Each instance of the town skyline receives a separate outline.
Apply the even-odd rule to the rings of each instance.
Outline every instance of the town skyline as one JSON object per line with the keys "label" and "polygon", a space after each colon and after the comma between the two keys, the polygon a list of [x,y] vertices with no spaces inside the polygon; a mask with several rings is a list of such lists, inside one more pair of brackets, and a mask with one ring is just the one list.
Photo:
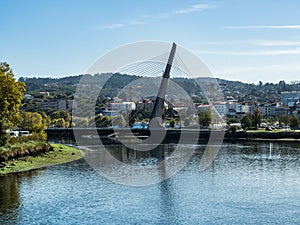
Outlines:
{"label": "town skyline", "polygon": [[83,74],[97,58],[114,48],[129,43],[146,40],[156,40],[170,42],[175,41],[178,45],[190,50],[194,53],[208,66],[215,77],[230,80],[237,80],[249,83],[268,82],[277,83],[282,80],[288,82],[296,80],[300,72],[300,43],[299,39],[300,35],[299,14],[297,9],[300,5],[299,1],[276,1],[271,4],[267,1],[240,1],[236,0],[220,1],[167,1],[157,1],[146,2],[134,1],[123,1],[118,3],[91,1],[87,4],[80,1],[71,2],[67,1],[44,1],[40,3],[33,1],[20,2],[14,1],[5,2],[5,10],[2,15],[5,20],[5,32],[0,38],[1,55],[0,60],[8,62],[14,69],[16,77],[60,77],[64,75],[70,75]]}

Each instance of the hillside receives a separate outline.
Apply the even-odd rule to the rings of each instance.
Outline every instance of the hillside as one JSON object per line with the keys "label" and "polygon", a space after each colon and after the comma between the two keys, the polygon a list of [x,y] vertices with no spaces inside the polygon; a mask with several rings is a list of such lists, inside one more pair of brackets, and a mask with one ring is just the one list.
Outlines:
{"label": "hillside", "polygon": [[[236,81],[232,81],[221,79],[217,79],[218,82],[222,90],[224,96],[228,99],[234,99],[241,102],[247,101],[266,102],[280,102],[280,93],[283,91],[300,91],[300,83],[287,84],[283,80],[276,84],[272,83],[258,84],[252,84]],[[76,87],[80,80],[85,75],[79,75],[77,76],[72,76],[60,78],[25,78],[21,77],[19,81],[25,82],[27,87],[27,93],[39,98],[40,92],[49,92],[49,95],[53,97],[67,97],[71,99],[76,90]],[[113,97],[117,95],[121,89],[140,77],[121,74],[114,74],[105,84],[99,96],[100,98]],[[199,97],[196,101],[205,101],[202,97],[201,89],[195,80],[196,79],[182,78],[172,78],[172,80],[181,86],[190,96]],[[93,77],[86,74],[92,79],[101,79],[101,74],[97,74]],[[207,78],[200,78],[200,82],[206,82]]]}

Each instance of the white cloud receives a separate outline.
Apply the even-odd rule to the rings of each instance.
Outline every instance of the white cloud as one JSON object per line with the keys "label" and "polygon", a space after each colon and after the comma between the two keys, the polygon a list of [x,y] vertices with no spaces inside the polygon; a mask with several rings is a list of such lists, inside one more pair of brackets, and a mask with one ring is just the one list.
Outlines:
{"label": "white cloud", "polygon": [[114,29],[123,27],[128,26],[139,25],[146,24],[148,23],[144,20],[154,20],[166,18],[170,18],[168,17],[184,14],[188,14],[201,11],[207,9],[213,8],[215,7],[214,5],[202,4],[198,4],[194,5],[190,6],[192,7],[177,10],[175,11],[168,12],[157,14],[158,15],[145,16],[139,19],[132,19],[131,21],[124,23],[120,23],[110,24],[102,27],[102,29]]}
{"label": "white cloud", "polygon": [[269,39],[271,40],[233,40],[211,41],[207,41],[199,42],[199,44],[204,45],[220,45],[224,46],[242,45],[252,45],[256,46],[275,47],[296,46],[300,46],[300,41],[284,40],[275,40]]}
{"label": "white cloud", "polygon": [[215,5],[201,4],[197,4],[192,6],[191,7],[178,10],[175,11],[169,14],[187,14],[195,12],[197,12],[207,9],[213,8],[214,6]]}
{"label": "white cloud", "polygon": [[222,28],[226,29],[300,29],[300,25],[258,25],[254,26],[226,26]]}
{"label": "white cloud", "polygon": [[148,24],[146,22],[139,20],[132,20],[131,22],[130,20],[130,25],[139,25]]}
{"label": "white cloud", "polygon": [[294,41],[278,40],[254,40],[249,42],[251,43],[258,46],[273,46],[277,47],[284,46],[300,46],[300,41]]}
{"label": "white cloud", "polygon": [[204,51],[197,51],[195,52],[199,54],[216,55],[226,55],[245,56],[251,56],[270,55],[287,55],[296,54],[300,54],[300,48],[295,48],[295,49],[277,50],[273,50],[255,51]]}
{"label": "white cloud", "polygon": [[124,24],[120,23],[116,23],[114,24],[110,24],[103,27],[101,28],[104,29],[114,29],[124,27]]}

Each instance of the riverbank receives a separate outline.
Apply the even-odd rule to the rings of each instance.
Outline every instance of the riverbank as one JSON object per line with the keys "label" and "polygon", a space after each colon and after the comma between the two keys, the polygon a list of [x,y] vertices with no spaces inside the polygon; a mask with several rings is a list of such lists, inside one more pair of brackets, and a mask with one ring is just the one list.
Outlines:
{"label": "riverbank", "polygon": [[224,140],[237,142],[242,141],[263,142],[261,141],[276,142],[300,142],[300,132],[296,131],[285,131],[281,130],[269,131],[257,130],[253,130],[251,131],[241,131],[230,133],[226,133],[225,138],[226,139]]}
{"label": "riverbank", "polygon": [[[100,141],[104,145],[121,144],[113,135],[116,134],[120,134],[124,132],[124,128],[118,128],[114,129],[110,128],[98,128],[96,134],[95,129],[89,128],[62,128],[60,129],[46,129],[48,141],[60,141],[63,143],[76,143],[80,145],[99,145]],[[256,142],[264,141],[281,142],[300,142],[300,134],[299,130],[294,131],[284,130],[276,130],[272,131],[260,130],[248,130],[246,131],[236,131],[232,132],[218,131],[214,131],[214,137],[219,137],[226,142],[249,142],[247,141]],[[184,141],[186,144],[199,142],[199,144],[206,143],[209,139],[211,134],[211,130],[183,129],[167,129],[166,135],[162,143],[165,144],[172,143],[176,144],[180,139],[183,131],[186,137]],[[145,137],[151,135],[150,131],[145,129],[133,129],[132,132],[135,136]],[[76,142],[75,139],[74,134],[76,134]],[[198,138],[198,140],[194,139]]]}
{"label": "riverbank", "polygon": [[26,171],[40,168],[52,165],[65,163],[73,161],[82,158],[82,155],[79,149],[67,146],[60,144],[50,144],[53,148],[53,150],[38,156],[29,156],[25,157],[15,160],[10,160],[6,162],[3,163],[4,167],[0,168],[0,175],[2,175],[10,173]]}

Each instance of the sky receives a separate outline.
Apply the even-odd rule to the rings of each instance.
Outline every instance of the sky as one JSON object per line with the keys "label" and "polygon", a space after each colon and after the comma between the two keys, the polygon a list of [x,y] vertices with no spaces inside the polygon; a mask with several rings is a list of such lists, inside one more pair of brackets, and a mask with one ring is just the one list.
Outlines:
{"label": "sky", "polygon": [[174,42],[196,54],[209,68],[215,77],[257,84],[259,81],[276,83],[282,80],[288,82],[300,80],[300,1],[296,0],[196,0],[154,0],[150,1],[140,0],[113,0],[109,1],[99,0],[28,0],[24,1],[12,0],[0,0],[1,10],[0,55],[0,61],[8,62],[13,69],[16,77],[60,77],[81,74],[85,72],[96,59],[118,46],[138,41],[151,40]]}

